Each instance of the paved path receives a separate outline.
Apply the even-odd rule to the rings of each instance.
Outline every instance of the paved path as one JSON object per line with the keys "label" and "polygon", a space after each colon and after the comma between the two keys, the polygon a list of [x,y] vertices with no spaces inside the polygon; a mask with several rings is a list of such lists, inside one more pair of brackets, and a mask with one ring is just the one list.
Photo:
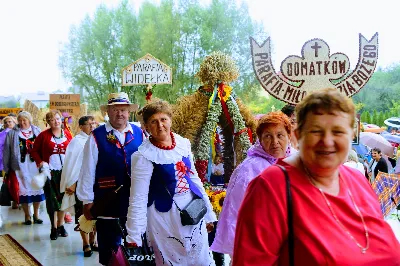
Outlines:
{"label": "paved path", "polygon": [[33,224],[28,226],[23,224],[24,218],[23,210],[14,210],[9,207],[0,207],[0,234],[9,234],[21,244],[26,249],[40,262],[45,266],[62,265],[80,265],[84,266],[93,265],[100,265],[98,262],[98,253],[94,252],[91,258],[84,258],[82,250],[82,242],[79,232],[74,232],[73,229],[76,226],[72,224],[66,224],[65,227],[70,236],[65,238],[59,237],[57,240],[51,241],[49,236],[50,234],[50,222],[45,209],[44,201],[41,206],[40,218],[45,222],[41,225]]}

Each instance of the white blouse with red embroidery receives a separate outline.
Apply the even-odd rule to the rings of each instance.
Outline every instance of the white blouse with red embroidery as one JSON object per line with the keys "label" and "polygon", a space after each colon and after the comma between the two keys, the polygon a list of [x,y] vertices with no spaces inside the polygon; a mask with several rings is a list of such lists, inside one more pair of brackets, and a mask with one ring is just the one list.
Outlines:
{"label": "white blouse with red embroidery", "polygon": [[68,142],[68,140],[63,133],[63,136],[60,138],[51,137],[50,142],[51,140],[50,146],[52,147],[52,151],[49,160],[49,164],[50,170],[61,170],[65,159],[65,154]]}

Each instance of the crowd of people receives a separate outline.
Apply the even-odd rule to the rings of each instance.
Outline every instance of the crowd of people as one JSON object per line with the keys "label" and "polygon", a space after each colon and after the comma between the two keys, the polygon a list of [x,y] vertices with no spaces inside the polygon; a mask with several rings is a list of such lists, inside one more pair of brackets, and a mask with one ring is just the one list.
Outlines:
{"label": "crowd of people", "polygon": [[[8,116],[3,119],[5,130],[0,133],[0,151],[2,155],[2,168],[8,178],[14,176],[19,183],[19,198],[13,200],[22,205],[25,215],[25,224],[42,223],[37,209],[44,199],[51,223],[50,240],[69,236],[64,227],[65,211],[75,215],[76,231],[81,231],[83,255],[89,258],[94,251],[99,251],[99,264],[108,265],[123,239],[128,250],[144,246],[152,246],[156,265],[224,265],[212,253],[229,254],[232,265],[355,265],[400,265],[400,246],[391,228],[384,220],[377,197],[370,184],[380,171],[387,172],[387,165],[378,148],[371,149],[373,159],[368,167],[358,161],[357,155],[351,148],[355,111],[352,101],[335,89],[324,89],[309,94],[296,107],[286,106],[283,110],[266,114],[259,119],[256,132],[257,140],[247,152],[247,158],[237,166],[230,178],[222,211],[217,219],[205,190],[195,168],[192,150],[189,140],[171,131],[173,120],[171,107],[166,101],[153,101],[139,111],[142,128],[128,121],[130,113],[137,110],[137,105],[131,103],[126,93],[111,93],[102,109],[106,110],[109,120],[98,128],[93,116],[84,116],[79,119],[80,132],[73,138],[68,129],[62,127],[62,114],[55,110],[46,114],[47,129],[41,132],[32,122],[32,116],[23,110],[16,117]],[[212,171],[213,183],[224,184],[222,155],[217,154]],[[41,174],[47,177],[42,189],[32,186],[32,179]],[[90,233],[80,229],[83,222],[96,220]],[[216,234],[211,244],[207,235],[212,232]],[[33,217],[29,211],[29,203],[34,205]]]}

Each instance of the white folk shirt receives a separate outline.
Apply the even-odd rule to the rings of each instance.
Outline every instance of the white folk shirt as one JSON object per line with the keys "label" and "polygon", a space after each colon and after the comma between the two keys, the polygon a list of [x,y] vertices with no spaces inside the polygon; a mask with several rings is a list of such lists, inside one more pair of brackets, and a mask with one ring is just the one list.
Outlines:
{"label": "white folk shirt", "polygon": [[[182,157],[189,157],[191,165],[190,167],[191,171],[190,178],[194,185],[196,185],[202,194],[206,204],[207,212],[204,218],[206,223],[213,222],[217,220],[215,213],[196,170],[189,140],[174,133],[176,144],[175,148],[171,150],[165,150],[155,147],[148,139],[144,140],[138,151],[131,156],[131,164],[132,182],[130,190],[129,206],[128,210],[126,226],[128,234],[127,241],[139,244],[141,240],[140,236],[145,232],[148,225],[148,212],[152,210],[157,214],[158,220],[162,216],[172,217],[178,214],[172,210],[177,211],[173,203],[170,211],[163,213],[157,211],[154,206],[154,202],[150,208],[147,207],[150,182],[154,168],[153,163],[160,164],[175,164],[180,161],[182,161]],[[182,194],[191,196],[184,206],[180,200],[183,197],[178,197],[176,192],[173,199],[180,208],[184,208],[189,203],[193,197],[192,193]],[[171,225],[167,224],[167,227],[172,230],[179,230],[185,226]],[[150,224],[156,222],[149,220]],[[192,228],[190,226],[184,228]]]}
{"label": "white folk shirt", "polygon": [[[78,199],[82,201],[84,205],[88,204],[93,202],[94,198],[93,186],[95,181],[95,176],[96,168],[98,160],[98,155],[99,151],[95,140],[92,133],[85,145],[84,150],[84,154],[82,162],[82,167],[80,171],[79,181],[77,187],[76,191]],[[106,132],[113,130],[113,134],[117,137],[121,144],[125,142],[125,133],[129,131],[133,132],[131,125],[128,123],[125,129],[121,132],[111,126],[111,125],[108,121],[105,125]]]}
{"label": "white folk shirt", "polygon": [[[60,192],[65,192],[65,189],[71,186],[78,181],[79,176],[82,163],[83,155],[83,151],[85,144],[89,137],[85,132],[81,131],[80,133],[73,138],[66,149],[65,158],[63,169],[61,176],[60,187]],[[64,194],[62,203],[61,210],[65,210],[75,205],[75,196],[73,193],[72,195]]]}
{"label": "white folk shirt", "polygon": [[220,175],[224,175],[224,165],[221,163],[220,163],[216,165],[214,163],[212,166],[212,173],[214,174],[218,171],[222,174]]}

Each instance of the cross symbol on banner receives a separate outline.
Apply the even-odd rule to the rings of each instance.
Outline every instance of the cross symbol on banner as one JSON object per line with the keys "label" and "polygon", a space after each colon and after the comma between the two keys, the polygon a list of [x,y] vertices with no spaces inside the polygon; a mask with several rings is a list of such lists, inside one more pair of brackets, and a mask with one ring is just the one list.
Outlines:
{"label": "cross symbol on banner", "polygon": [[321,48],[322,48],[322,47],[318,45],[318,42],[314,42],[316,43],[312,46],[310,47],[315,50],[315,57],[318,57],[318,49]]}

